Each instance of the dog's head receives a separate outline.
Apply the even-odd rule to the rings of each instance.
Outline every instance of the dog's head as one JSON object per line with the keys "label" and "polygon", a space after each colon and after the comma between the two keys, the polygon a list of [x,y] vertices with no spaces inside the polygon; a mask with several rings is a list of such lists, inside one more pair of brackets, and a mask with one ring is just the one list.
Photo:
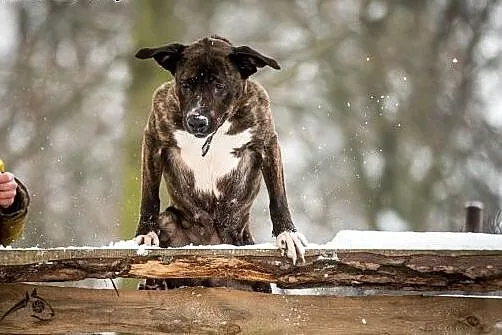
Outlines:
{"label": "dog's head", "polygon": [[175,78],[177,95],[179,99],[184,129],[197,137],[206,137],[215,132],[231,114],[233,104],[243,93],[246,79],[260,68],[267,65],[280,70],[279,64],[274,59],[267,57],[247,46],[234,46],[223,37],[213,36],[208,38],[204,38],[189,45],[175,43],[155,48],[143,48],[136,53],[136,57],[141,59],[154,58],[159,65],[172,73]]}

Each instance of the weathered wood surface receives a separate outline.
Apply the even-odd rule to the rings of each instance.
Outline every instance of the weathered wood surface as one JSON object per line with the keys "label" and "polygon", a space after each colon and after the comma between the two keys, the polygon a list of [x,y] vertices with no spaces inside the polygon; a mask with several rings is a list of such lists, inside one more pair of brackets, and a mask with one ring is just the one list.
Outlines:
{"label": "weathered wood surface", "polygon": [[440,291],[462,291],[481,292],[502,290],[502,250],[486,251],[352,250],[308,249],[306,253],[306,263],[295,266],[275,249],[251,249],[245,248],[223,249],[150,249],[146,250],[128,249],[90,249],[0,249],[0,282],[51,281],[66,281],[87,278],[109,278],[124,277],[147,278],[211,278],[249,280],[265,282],[276,282],[280,287],[291,288],[325,286],[354,286],[370,288]]}
{"label": "weathered wood surface", "polygon": [[[37,287],[37,295],[45,302],[44,311],[30,300],[27,306],[7,315],[0,323],[0,334],[29,334],[86,333],[112,331],[139,334],[381,334],[502,334],[502,299],[405,296],[397,297],[384,296],[358,297],[308,296],[289,296],[247,292],[220,288],[185,288],[166,291],[121,291],[119,296],[112,290],[65,288],[19,284],[1,284],[0,289],[0,313],[4,313]],[[50,315],[50,306],[54,313]]]}

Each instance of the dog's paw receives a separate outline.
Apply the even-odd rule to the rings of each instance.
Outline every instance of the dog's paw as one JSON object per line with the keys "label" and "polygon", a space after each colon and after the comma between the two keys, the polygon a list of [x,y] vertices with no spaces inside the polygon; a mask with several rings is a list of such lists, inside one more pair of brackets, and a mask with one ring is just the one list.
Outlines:
{"label": "dog's paw", "polygon": [[296,232],[288,231],[284,231],[276,237],[276,245],[281,251],[282,256],[286,256],[291,259],[295,266],[297,259],[301,259],[301,262],[305,262],[305,248],[307,245],[307,241],[303,234]]}
{"label": "dog's paw", "polygon": [[134,240],[138,245],[155,246],[159,246],[159,244],[160,244],[158,235],[154,232],[152,231],[144,235],[139,235],[134,238]]}

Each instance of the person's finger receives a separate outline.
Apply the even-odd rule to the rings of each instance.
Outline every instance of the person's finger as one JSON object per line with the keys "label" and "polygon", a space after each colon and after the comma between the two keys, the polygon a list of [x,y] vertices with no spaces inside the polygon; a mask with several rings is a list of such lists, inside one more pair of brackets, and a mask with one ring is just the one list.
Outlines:
{"label": "person's finger", "polygon": [[8,183],[9,182],[14,181],[14,175],[12,173],[8,172],[3,172],[5,173],[0,173],[0,184],[4,183]]}
{"label": "person's finger", "polygon": [[5,191],[14,191],[16,190],[18,185],[17,184],[14,180],[11,181],[3,183],[0,183],[0,192]]}
{"label": "person's finger", "polygon": [[6,191],[0,191],[0,199],[5,200],[11,200],[13,201],[15,197],[16,193],[16,191],[14,190],[10,190]]}
{"label": "person's finger", "polygon": [[11,199],[0,199],[0,207],[6,208],[11,206],[14,202],[14,198],[9,198]]}

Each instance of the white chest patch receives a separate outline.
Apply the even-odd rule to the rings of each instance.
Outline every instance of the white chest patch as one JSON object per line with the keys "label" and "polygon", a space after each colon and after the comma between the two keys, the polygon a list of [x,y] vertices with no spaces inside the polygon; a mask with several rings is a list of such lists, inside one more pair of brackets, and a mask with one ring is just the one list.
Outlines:
{"label": "white chest patch", "polygon": [[203,158],[202,153],[202,147],[208,138],[198,138],[185,131],[175,131],[174,136],[178,146],[181,150],[181,157],[189,169],[193,171],[196,188],[206,192],[212,192],[218,197],[220,193],[217,187],[217,181],[229,173],[237,167],[240,159],[233,154],[234,149],[240,148],[251,140],[251,133],[249,129],[237,134],[229,135],[227,133],[231,125],[227,120],[218,130],[214,135],[207,153]]}

